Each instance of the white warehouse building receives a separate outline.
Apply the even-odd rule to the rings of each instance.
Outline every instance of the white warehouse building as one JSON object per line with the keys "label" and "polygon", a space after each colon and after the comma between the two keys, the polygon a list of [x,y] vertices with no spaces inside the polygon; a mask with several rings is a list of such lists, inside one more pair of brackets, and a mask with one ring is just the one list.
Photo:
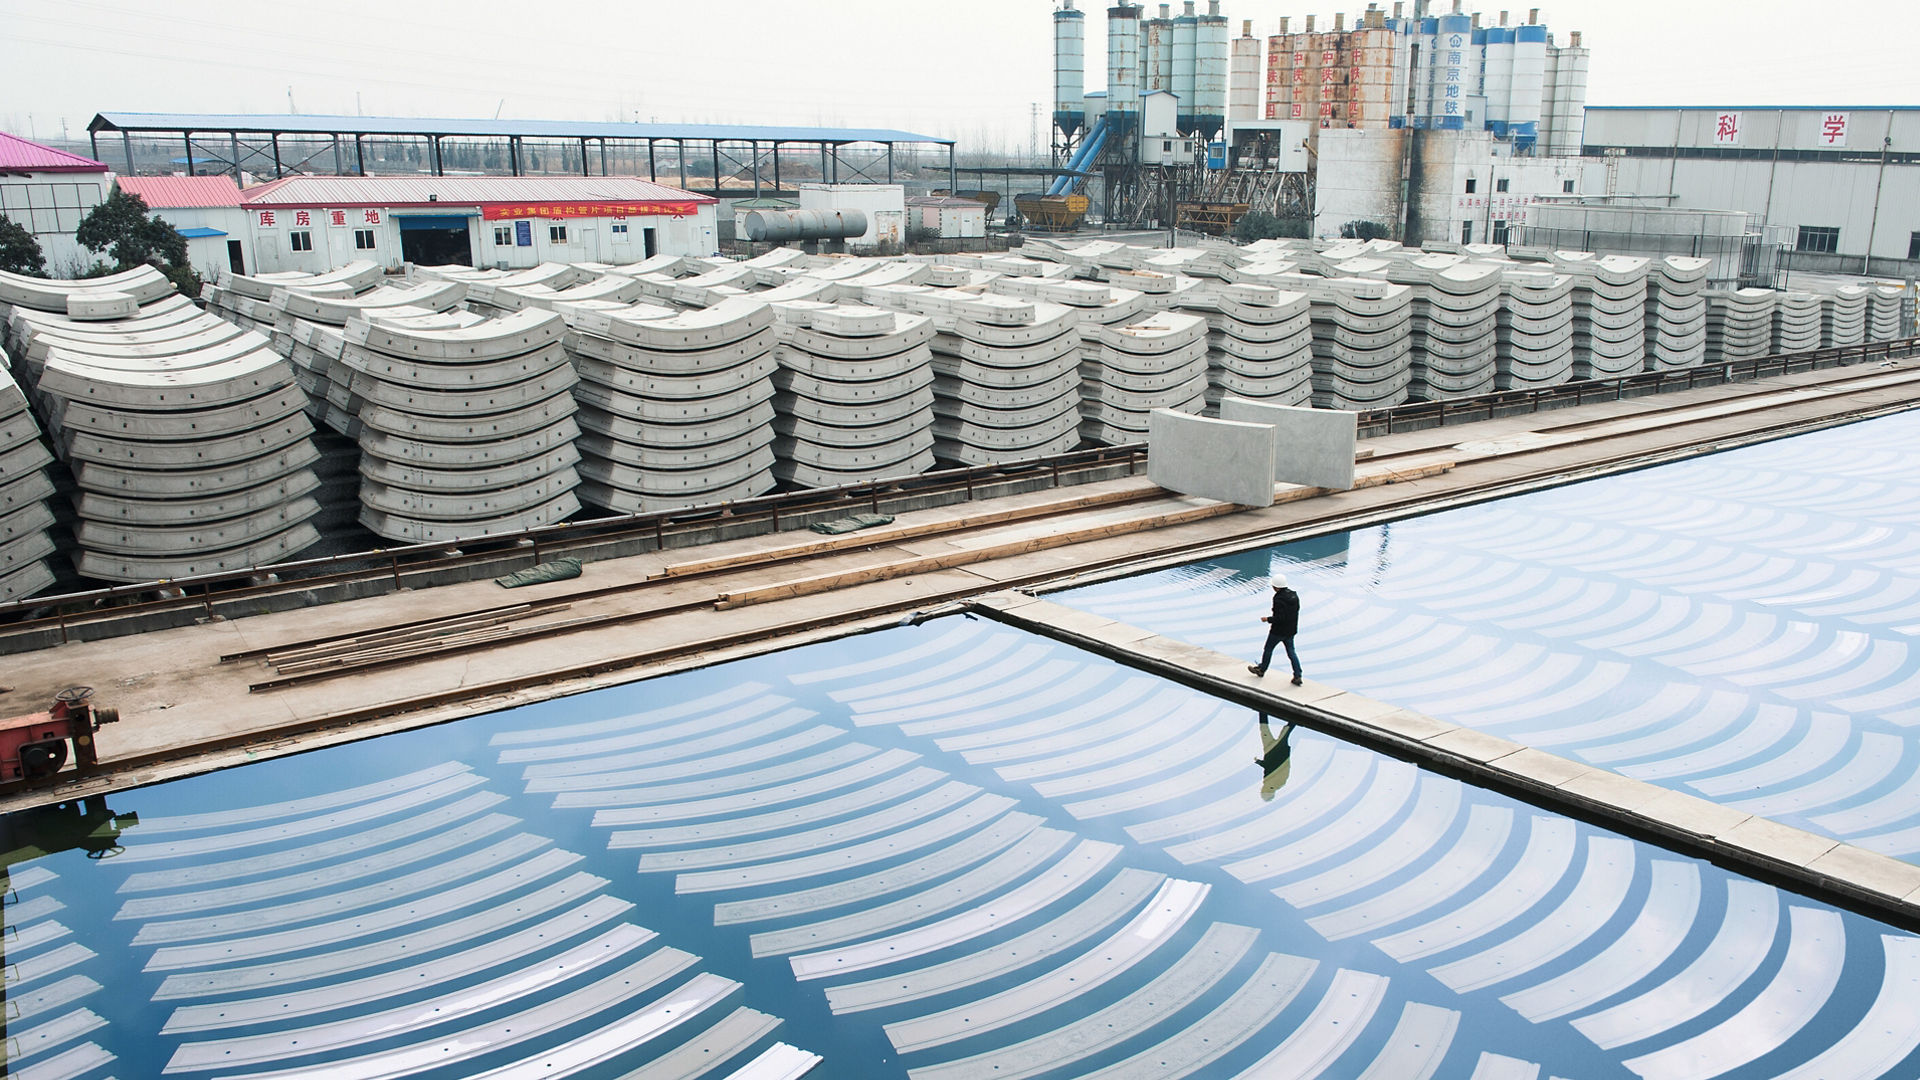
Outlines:
{"label": "white warehouse building", "polygon": [[1865,107],[1587,106],[1583,153],[1609,162],[1609,195],[1634,198],[1653,206],[1745,211],[1760,225],[1782,227],[1792,269],[1905,276],[1920,270],[1920,106]]}
{"label": "white warehouse building", "polygon": [[251,237],[251,272],[301,271],[323,272],[363,258],[396,270],[403,262],[521,268],[549,261],[631,263],[655,254],[710,255],[718,251],[716,199],[629,177],[359,177],[297,176],[269,182],[241,192]]}
{"label": "white warehouse building", "polygon": [[73,235],[83,215],[106,198],[111,178],[106,164],[11,135],[0,133],[0,213],[29,231],[40,246],[47,270],[53,276],[72,276],[99,258],[79,246]]}

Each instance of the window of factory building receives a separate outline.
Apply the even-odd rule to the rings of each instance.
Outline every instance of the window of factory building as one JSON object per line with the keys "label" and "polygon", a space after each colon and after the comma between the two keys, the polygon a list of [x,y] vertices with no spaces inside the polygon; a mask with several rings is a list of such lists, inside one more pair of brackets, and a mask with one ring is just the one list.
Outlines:
{"label": "window of factory building", "polygon": [[1473,243],[1473,222],[1469,221],[1462,222],[1461,238],[1460,243],[1464,245],[1468,245]]}
{"label": "window of factory building", "polygon": [[289,244],[290,250],[298,252],[303,251],[313,251],[312,231],[294,231],[289,234]]}
{"label": "window of factory building", "polygon": [[1907,257],[1910,260],[1920,260],[1920,231],[1910,233],[1910,239]]}
{"label": "window of factory building", "polygon": [[628,233],[628,223],[624,220],[615,220],[610,227],[610,232],[616,239],[623,240],[627,239]]}
{"label": "window of factory building", "polygon": [[1508,193],[1510,189],[1510,179],[1503,178],[1496,180],[1496,193]]}
{"label": "window of factory building", "polygon": [[1477,187],[1477,178],[1470,177],[1465,180],[1465,194],[1472,194],[1476,193]]}
{"label": "window of factory building", "polygon": [[1505,221],[1497,221],[1492,224],[1492,244],[1504,245],[1508,243],[1509,235],[1509,223]]}
{"label": "window of factory building", "polygon": [[368,229],[359,229],[354,232],[355,240],[355,246],[357,250],[372,250],[376,247],[375,234],[374,230]]}
{"label": "window of factory building", "polygon": [[1575,181],[1571,180],[1564,180],[1562,188],[1563,192],[1571,194],[1575,192]]}
{"label": "window of factory building", "polygon": [[1839,231],[1838,227],[1824,227],[1800,226],[1798,230],[1795,251],[1812,253],[1837,253]]}
{"label": "window of factory building", "polygon": [[550,242],[554,244],[565,244],[568,242],[567,235],[567,227],[564,225],[553,225],[549,227],[549,234]]}
{"label": "window of factory building", "polygon": [[508,225],[494,226],[493,233],[493,243],[497,246],[512,246],[514,241],[512,227]]}

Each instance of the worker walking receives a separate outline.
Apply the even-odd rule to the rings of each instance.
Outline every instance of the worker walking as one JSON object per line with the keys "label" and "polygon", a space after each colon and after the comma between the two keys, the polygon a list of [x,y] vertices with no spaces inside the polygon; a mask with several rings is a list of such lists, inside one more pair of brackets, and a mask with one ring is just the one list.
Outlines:
{"label": "worker walking", "polygon": [[1283,644],[1292,666],[1292,685],[1302,685],[1303,673],[1294,642],[1297,631],[1300,602],[1299,595],[1288,587],[1285,575],[1274,575],[1271,580],[1273,594],[1271,614],[1261,619],[1270,626],[1260,662],[1247,669],[1256,676],[1264,676],[1271,662],[1276,645]]}

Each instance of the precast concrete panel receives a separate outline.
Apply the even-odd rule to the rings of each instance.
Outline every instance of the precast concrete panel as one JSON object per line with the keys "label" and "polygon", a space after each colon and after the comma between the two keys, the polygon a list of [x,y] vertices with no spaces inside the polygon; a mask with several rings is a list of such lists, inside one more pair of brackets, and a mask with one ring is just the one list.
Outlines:
{"label": "precast concrete panel", "polygon": [[1355,452],[1357,448],[1357,415],[1348,411],[1280,406],[1229,395],[1220,402],[1221,419],[1249,423],[1269,424],[1276,428],[1275,481],[1341,490],[1352,489],[1355,478]]}
{"label": "precast concrete panel", "polygon": [[1274,495],[1273,465],[1278,430],[1272,425],[1205,418],[1158,408],[1149,415],[1148,448],[1149,480],[1174,492],[1254,507],[1271,506]]}

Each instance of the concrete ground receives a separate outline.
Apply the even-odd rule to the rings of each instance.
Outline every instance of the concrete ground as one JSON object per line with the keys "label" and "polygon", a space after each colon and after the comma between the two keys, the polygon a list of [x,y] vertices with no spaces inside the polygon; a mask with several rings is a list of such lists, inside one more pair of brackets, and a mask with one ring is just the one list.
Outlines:
{"label": "concrete ground", "polygon": [[[39,650],[10,657],[1,680],[17,688],[1,700],[20,713],[39,709],[64,685],[89,684],[123,719],[98,734],[103,770],[83,780],[0,797],[0,810],[70,798],[433,723],[890,624],[905,615],[1005,589],[1053,587],[1185,562],[1211,551],[1263,545],[1649,464],[1911,407],[1920,401],[1920,360],[1829,370],[1370,439],[1362,444],[1361,487],[1343,493],[1283,488],[1276,506],[1252,510],[1159,492],[1141,477],[907,513],[884,535],[851,537],[822,552],[816,534],[773,534],[588,564],[583,578],[510,591],[482,581]],[[551,621],[626,616],[618,625],[601,625],[279,689],[248,691],[276,673],[260,661],[222,663],[224,655],[518,602],[563,597],[580,589],[649,583],[512,625],[516,631]],[[738,568],[708,577],[674,579],[666,571],[695,561],[732,559]],[[1028,507],[1042,515],[927,536],[917,534]],[[784,551],[805,553],[803,560],[763,565]]]}

